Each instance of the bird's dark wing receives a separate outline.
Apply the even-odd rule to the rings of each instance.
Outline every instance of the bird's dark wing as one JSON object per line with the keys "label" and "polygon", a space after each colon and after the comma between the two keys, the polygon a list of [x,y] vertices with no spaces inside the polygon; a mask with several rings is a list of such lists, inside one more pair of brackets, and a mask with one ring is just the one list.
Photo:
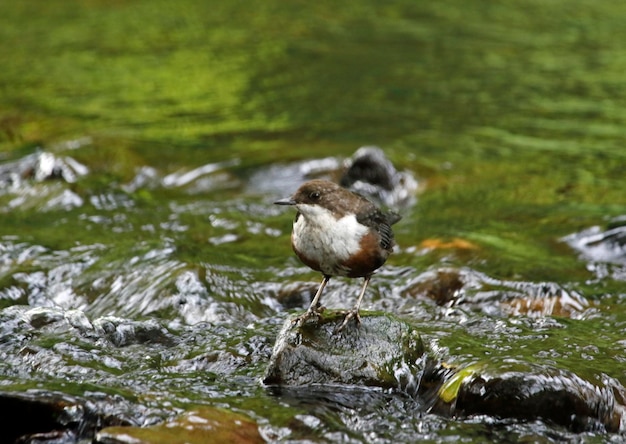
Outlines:
{"label": "bird's dark wing", "polygon": [[386,250],[391,250],[394,245],[394,236],[391,227],[391,225],[399,220],[400,216],[395,213],[385,213],[372,204],[366,211],[362,211],[357,214],[357,221],[362,224],[371,228],[377,231],[380,237],[380,246]]}

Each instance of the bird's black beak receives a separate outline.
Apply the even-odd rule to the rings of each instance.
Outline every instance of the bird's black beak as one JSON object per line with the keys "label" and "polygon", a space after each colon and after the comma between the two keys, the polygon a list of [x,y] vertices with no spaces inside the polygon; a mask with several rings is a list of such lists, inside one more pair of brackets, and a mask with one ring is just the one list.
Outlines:
{"label": "bird's black beak", "polygon": [[286,198],[285,198],[275,201],[274,204],[281,205],[294,205],[297,203],[290,197]]}

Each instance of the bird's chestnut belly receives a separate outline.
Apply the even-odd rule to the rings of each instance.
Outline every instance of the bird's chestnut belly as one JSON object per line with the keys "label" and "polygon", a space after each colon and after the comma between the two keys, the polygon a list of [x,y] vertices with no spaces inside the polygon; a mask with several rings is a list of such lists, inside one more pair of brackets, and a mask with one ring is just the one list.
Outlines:
{"label": "bird's chestnut belly", "polygon": [[313,269],[326,275],[334,276],[362,277],[370,274],[384,263],[389,253],[380,247],[378,236],[366,227],[357,223],[356,219],[350,220],[348,215],[328,227],[324,228],[308,223],[301,217],[295,222],[292,234],[292,246],[296,254],[303,263]]}

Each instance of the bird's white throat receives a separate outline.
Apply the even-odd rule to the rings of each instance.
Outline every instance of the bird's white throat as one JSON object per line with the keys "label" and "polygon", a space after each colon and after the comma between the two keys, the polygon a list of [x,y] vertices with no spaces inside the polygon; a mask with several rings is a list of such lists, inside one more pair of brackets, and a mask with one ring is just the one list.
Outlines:
{"label": "bird's white throat", "polygon": [[327,263],[329,267],[336,267],[337,263],[347,260],[353,254],[359,251],[361,238],[367,233],[368,228],[358,222],[354,214],[344,216],[337,219],[330,210],[318,205],[300,204],[296,206],[301,214],[294,223],[292,238],[295,247],[309,257],[319,262],[322,266]]}

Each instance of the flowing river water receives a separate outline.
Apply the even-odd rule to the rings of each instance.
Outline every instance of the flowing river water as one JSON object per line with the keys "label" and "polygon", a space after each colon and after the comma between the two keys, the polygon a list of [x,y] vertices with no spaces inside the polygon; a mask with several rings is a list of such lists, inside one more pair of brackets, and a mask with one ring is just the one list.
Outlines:
{"label": "flowing river water", "polygon": [[[175,442],[167,429],[187,430],[187,442],[206,442],[206,422],[243,430],[239,442],[417,442],[552,441],[622,442],[624,430],[573,430],[539,418],[522,420],[490,415],[451,417],[420,409],[419,401],[388,392],[345,387],[279,396],[260,383],[284,320],[305,308],[321,277],[299,263],[288,245],[293,214],[271,203],[290,194],[309,177],[337,178],[345,163],[360,146],[376,145],[416,186],[397,204],[403,218],[394,228],[398,248],[372,281],[362,309],[393,314],[419,331],[433,356],[450,367],[516,371],[551,385],[555,372],[565,372],[610,392],[618,404],[625,405],[626,363],[626,148],[626,2],[569,0],[514,2],[472,1],[313,2],[87,1],[19,1],[0,4],[0,369],[0,393],[17,412],[28,411],[36,424],[45,412],[20,409],[19,399],[43,405],[81,405],[102,417],[100,426],[128,425],[146,442]],[[352,306],[360,282],[336,278],[328,285],[323,304],[335,308]],[[92,438],[96,429],[48,436],[62,443]],[[64,408],[70,424],[79,413]],[[112,431],[108,442],[126,442]]]}

